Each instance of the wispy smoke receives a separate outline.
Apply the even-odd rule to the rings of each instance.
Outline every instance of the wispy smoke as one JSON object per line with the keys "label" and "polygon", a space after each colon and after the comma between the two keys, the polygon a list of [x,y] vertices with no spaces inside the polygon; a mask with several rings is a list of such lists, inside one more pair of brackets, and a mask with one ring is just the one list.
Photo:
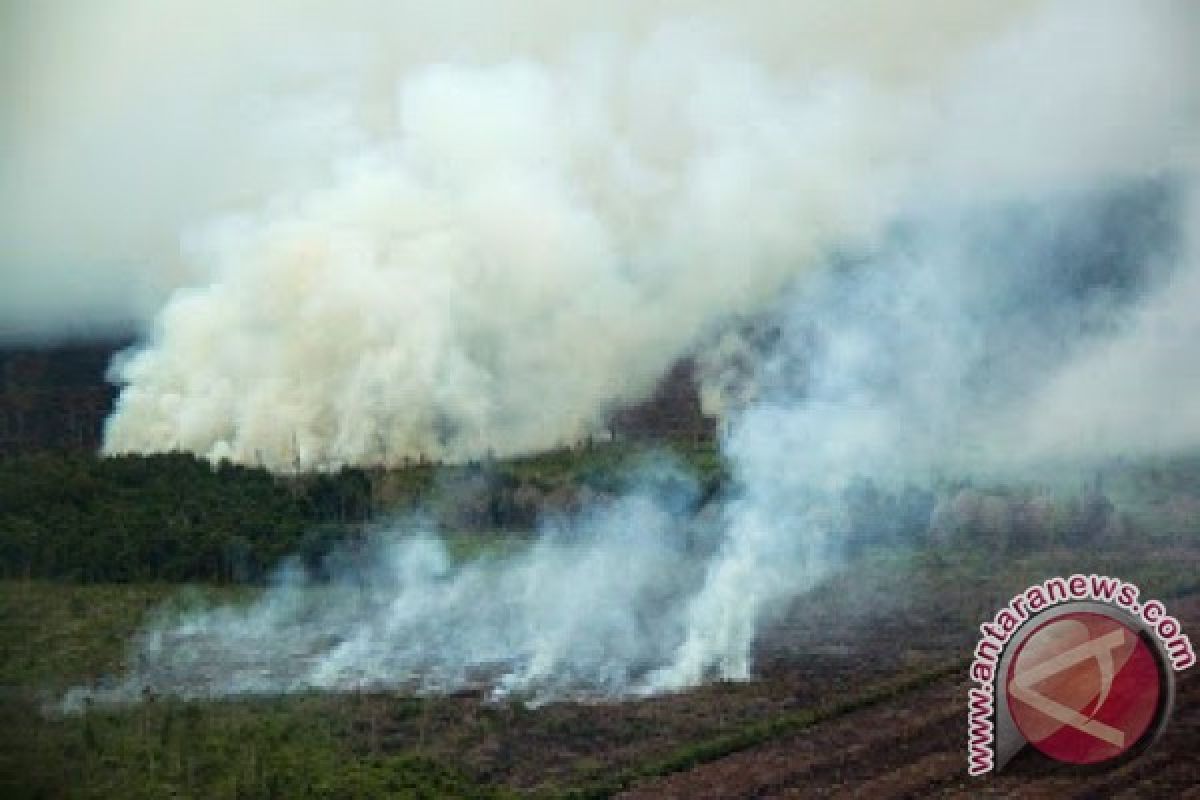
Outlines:
{"label": "wispy smoke", "polygon": [[[283,192],[263,209],[199,229],[188,241],[194,259],[213,268],[207,279],[170,297],[146,346],[119,366],[123,397],[107,433],[110,451],[180,449],[287,468],[395,460],[416,452],[450,459],[539,449],[587,433],[614,405],[641,395],[677,356],[711,341],[709,398],[726,413],[722,450],[733,476],[727,497],[697,518],[688,505],[646,490],[564,522],[520,555],[453,567],[435,538],[383,540],[329,588],[289,579],[247,610],[219,609],[152,628],[121,697],[143,685],[191,694],[381,685],[444,690],[472,684],[554,698],[577,690],[612,695],[684,687],[711,677],[746,678],[763,621],[838,564],[845,487],[858,475],[893,486],[945,470],[997,469],[1051,456],[1200,445],[1200,421],[1184,407],[1200,380],[1195,348],[1197,235],[1194,199],[1200,114],[1197,13],[1191,5],[1065,2],[964,24],[951,47],[920,49],[905,27],[808,62],[787,60],[762,37],[727,38],[671,13],[628,39],[627,32],[512,61],[420,67],[407,73],[383,135],[371,135],[318,186]],[[1180,411],[1143,434],[1164,403]],[[820,31],[819,15],[796,17],[799,30]]]}
{"label": "wispy smoke", "polygon": [[1200,409],[1189,399],[1200,397],[1200,370],[1196,350],[1200,343],[1200,204],[1193,194],[1184,208],[1183,240],[1177,267],[1117,323],[1111,335],[1097,339],[1040,390],[1030,405],[1032,412],[1020,427],[1024,444],[1020,457],[1096,458],[1116,453],[1138,455],[1186,451],[1200,445]]}
{"label": "wispy smoke", "polygon": [[67,697],[68,708],[89,697],[105,700],[136,700],[145,689],[190,696],[306,690],[402,687],[417,691],[448,691],[468,687],[538,700],[584,691],[593,696],[620,696],[645,683],[649,670],[665,660],[681,635],[681,602],[699,584],[702,552],[711,536],[696,526],[681,528],[679,516],[691,499],[687,481],[679,477],[660,482],[673,488],[640,492],[564,526],[547,525],[530,549],[505,559],[484,558],[455,567],[442,541],[411,528],[405,534],[383,533],[356,552],[340,552],[331,585],[315,585],[298,571],[285,571],[260,601],[248,609],[220,608],[146,631],[137,644],[137,670],[123,683],[100,692],[78,690]]}

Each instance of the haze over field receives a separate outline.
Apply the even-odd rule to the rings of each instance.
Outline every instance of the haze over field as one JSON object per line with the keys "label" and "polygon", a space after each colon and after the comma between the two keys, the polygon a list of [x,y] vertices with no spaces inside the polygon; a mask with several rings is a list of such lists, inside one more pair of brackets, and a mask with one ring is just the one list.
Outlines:
{"label": "haze over field", "polygon": [[[112,367],[122,395],[107,428],[106,453],[181,450],[286,470],[397,462],[419,455],[450,461],[539,451],[597,432],[613,409],[642,397],[680,356],[698,354],[708,402],[727,419],[722,448],[735,482],[709,532],[687,531],[677,501],[648,489],[567,525],[518,558],[458,569],[431,538],[380,545],[378,570],[346,578],[369,586],[371,601],[306,612],[292,580],[247,612],[221,610],[148,635],[146,680],[225,691],[405,682],[415,674],[451,686],[480,664],[497,665],[499,686],[527,690],[651,691],[749,675],[751,644],[765,614],[821,578],[837,557],[838,493],[856,475],[894,482],[935,470],[1183,449],[1200,445],[1200,418],[1189,401],[1200,388],[1200,196],[1200,12],[1192,2],[923,3],[919,11],[886,3],[626,3],[304,4],[286,13],[221,5],[51,4],[6,12],[4,161],[0,162],[0,245],[5,255],[4,336],[18,339],[135,323],[142,341]],[[186,672],[197,652],[238,665],[227,682]],[[155,648],[165,635],[199,636],[206,649]],[[473,615],[480,594],[505,598],[485,624]],[[276,669],[297,648],[311,656],[303,668]]]}

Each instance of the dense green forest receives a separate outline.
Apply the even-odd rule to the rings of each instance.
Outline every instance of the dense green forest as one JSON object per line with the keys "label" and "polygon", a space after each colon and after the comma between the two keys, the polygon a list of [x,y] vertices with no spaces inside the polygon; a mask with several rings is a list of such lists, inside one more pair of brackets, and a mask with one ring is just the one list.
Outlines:
{"label": "dense green forest", "polygon": [[[50,451],[0,458],[0,578],[46,578],[91,583],[148,581],[225,583],[260,582],[284,557],[295,556],[315,570],[335,544],[361,537],[371,525],[419,515],[441,531],[466,531],[483,535],[500,531],[529,531],[545,513],[564,512],[623,488],[638,464],[652,457],[651,451],[625,447],[597,447],[585,450],[564,450],[506,462],[451,467],[418,464],[387,470],[343,469],[337,472],[284,475],[228,463],[213,465],[184,453],[101,458],[88,454]],[[693,475],[711,491],[722,480],[715,450],[701,448],[681,454],[682,474]]]}
{"label": "dense green forest", "polygon": [[265,471],[223,464],[216,468],[187,455],[135,456],[102,459],[82,454],[41,453],[0,460],[0,574],[4,577],[41,577],[92,582],[175,581],[229,582],[258,579],[284,555],[295,554],[315,559],[335,540],[344,537],[371,515],[370,483],[362,472],[353,470],[289,480],[278,480]]}

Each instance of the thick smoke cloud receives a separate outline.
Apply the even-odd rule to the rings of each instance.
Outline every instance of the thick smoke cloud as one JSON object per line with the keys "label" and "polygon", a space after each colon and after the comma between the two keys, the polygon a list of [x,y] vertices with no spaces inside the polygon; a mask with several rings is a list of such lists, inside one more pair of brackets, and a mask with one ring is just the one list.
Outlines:
{"label": "thick smoke cloud", "polygon": [[180,449],[286,469],[428,456],[453,459],[551,446],[596,427],[610,408],[646,392],[669,362],[724,316],[755,309],[832,240],[869,230],[888,203],[888,172],[905,112],[880,95],[941,73],[947,61],[1014,14],[983,4],[936,3],[922,20],[875,3],[818,4],[800,11],[765,1],[732,13],[720,3],[446,3],[305,3],[274,11],[249,4],[52,3],[6,10],[6,154],[0,174],[1,230],[7,278],[0,313],[5,337],[43,336],[134,323],[146,332],[143,351],[113,372],[128,387],[108,438],[110,451]]}
{"label": "thick smoke cloud", "polygon": [[161,313],[149,345],[123,363],[116,374],[127,384],[106,433],[109,452],[179,449],[282,469],[396,461],[422,455],[446,461],[533,451],[578,439],[598,429],[613,406],[640,398],[703,330],[731,314],[752,312],[835,241],[869,228],[888,185],[868,167],[891,147],[868,119],[874,111],[865,89],[833,81],[789,92],[759,65],[732,59],[691,33],[665,32],[627,62],[589,53],[557,72],[527,61],[485,68],[441,66],[420,70],[400,87],[398,137],[344,163],[328,188],[279,199],[264,213],[226,221],[197,237],[198,260],[215,265],[214,283],[176,293]]}
{"label": "thick smoke cloud", "polygon": [[[793,63],[719,30],[715,17],[648,16],[632,36],[595,36],[568,28],[553,55],[506,55],[494,63],[414,63],[396,75],[390,98],[370,97],[370,123],[356,106],[320,112],[341,122],[323,168],[273,187],[266,206],[188,229],[183,261],[202,273],[195,284],[171,293],[143,347],[118,364],[113,377],[126,385],[106,435],[107,452],[178,449],[281,469],[329,468],[346,463],[394,463],[417,455],[447,460],[535,451],[596,433],[613,408],[643,396],[670,364],[730,321],[751,315],[834,248],[858,248],[914,202],[978,203],[976,196],[1058,191],[1109,176],[1142,176],[1176,168],[1196,114],[1193,57],[1169,6],[1141,13],[1115,4],[1084,14],[1070,4],[1006,21],[1000,36],[963,35],[915,70],[919,79],[887,77],[854,39],[816,61]],[[334,71],[353,99],[363,68]],[[891,52],[907,52],[909,23],[887,42]],[[739,19],[752,31],[761,23],[749,12]]]}
{"label": "thick smoke cloud", "polygon": [[[722,450],[734,477],[728,495],[698,520],[675,498],[649,489],[563,522],[520,555],[454,567],[436,539],[410,533],[384,539],[329,588],[293,575],[248,609],[215,609],[151,628],[141,640],[134,672],[108,697],[135,697],[141,686],[196,695],[372,685],[444,690],[477,683],[547,699],[583,690],[609,696],[685,687],[713,677],[747,678],[762,622],[838,564],[845,487],[861,476],[892,486],[938,472],[1014,468],[1037,458],[1200,446],[1200,426],[1185,402],[1200,373],[1194,357],[1198,100],[1197,14],[1189,4],[1063,3],[975,19],[947,48],[923,47],[903,33],[933,26],[934,17],[911,21],[868,48],[862,38],[795,62],[761,38],[727,39],[668,14],[645,31],[517,59],[414,68],[401,83],[395,127],[369,138],[322,183],[282,193],[264,208],[193,231],[188,251],[214,271],[169,300],[147,345],[117,369],[127,386],[108,435],[112,451],[178,448],[287,468],[397,459],[415,451],[447,458],[539,448],[586,432],[612,404],[638,396],[677,355],[710,342],[708,398],[726,414]],[[897,52],[920,56],[901,68]]]}

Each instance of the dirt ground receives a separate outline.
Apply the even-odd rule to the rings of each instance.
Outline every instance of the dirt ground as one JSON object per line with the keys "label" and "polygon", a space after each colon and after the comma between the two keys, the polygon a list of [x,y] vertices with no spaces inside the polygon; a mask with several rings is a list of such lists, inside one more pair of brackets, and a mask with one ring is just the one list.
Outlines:
{"label": "dirt ground", "polygon": [[[969,779],[965,767],[967,680],[956,673],[885,703],[818,724],[795,735],[781,738],[666,777],[639,782],[620,796],[628,798],[874,797],[883,798],[992,796],[1046,798],[1145,797],[1200,797],[1200,667],[1178,674],[1176,708],[1165,734],[1145,754],[1116,768],[1083,775],[1027,750],[998,775]],[[1200,595],[1193,594],[1171,603],[1171,609],[1187,630],[1200,631]]]}

